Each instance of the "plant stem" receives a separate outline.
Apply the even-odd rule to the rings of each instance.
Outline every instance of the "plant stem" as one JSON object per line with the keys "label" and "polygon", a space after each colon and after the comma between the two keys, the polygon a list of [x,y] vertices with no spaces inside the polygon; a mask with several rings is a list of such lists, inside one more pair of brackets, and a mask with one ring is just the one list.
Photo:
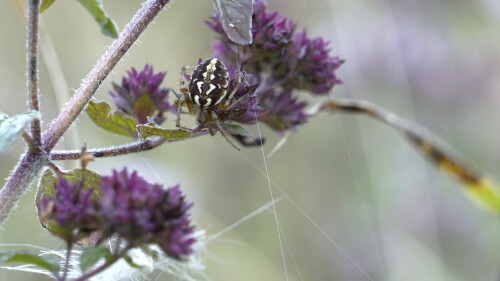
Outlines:
{"label": "plant stem", "polygon": [[84,79],[80,87],[75,93],[70,101],[62,110],[56,119],[52,121],[47,130],[43,135],[43,149],[47,152],[51,151],[56,144],[69,127],[74,121],[94,94],[103,81],[145,29],[168,2],[170,0],[148,0],[125,28],[120,35],[107,50],[88,75]]}
{"label": "plant stem", "polygon": [[[28,75],[27,80],[28,88],[29,106],[31,110],[38,111],[40,110],[39,98],[38,75],[39,47],[39,12],[40,0],[29,0],[28,3],[29,6],[28,11],[28,22],[27,45],[27,55]],[[31,135],[34,145],[34,149],[40,149],[42,144],[41,139],[41,123],[39,119],[34,119],[31,124]]]}
{"label": "plant stem", "polygon": [[75,280],[76,281],[82,281],[87,280],[108,268],[117,261],[125,256],[128,251],[129,251],[131,247],[127,245],[124,249],[120,250],[114,254],[112,258],[106,261],[105,263],[91,271],[84,274]]}
{"label": "plant stem", "polygon": [[[98,62],[94,68],[82,82],[82,86],[78,89],[66,106],[60,113],[56,119],[52,121],[48,129],[43,133],[42,140],[42,146],[44,151],[49,153],[69,127],[77,117],[103,81],[127,51],[149,24],[170,0],[148,0],[137,13],[131,21]],[[4,186],[0,191],[0,226],[4,223],[12,209],[16,206],[22,195],[39,175],[42,169],[49,161],[47,155],[43,153],[34,154],[31,150],[20,160]]]}
{"label": "plant stem", "polygon": [[[186,139],[173,139],[167,140],[163,138],[156,138],[152,139],[147,139],[140,141],[119,146],[111,147],[104,148],[92,149],[87,150],[87,152],[97,158],[100,158],[117,156],[140,152],[143,151],[147,151],[157,147],[165,143],[178,142],[176,141],[188,140]],[[62,151],[53,151],[51,154],[51,160],[76,160],[80,158],[81,154],[81,150],[66,150]],[[193,133],[190,138],[202,136],[208,134],[208,130],[204,130],[199,132]]]}
{"label": "plant stem", "polygon": [[64,264],[62,280],[66,280],[69,269],[70,259],[71,257],[71,253],[73,248],[73,244],[72,242],[68,242],[67,247],[65,260]]}
{"label": "plant stem", "polygon": [[30,150],[33,150],[34,152],[35,148],[35,145],[33,140],[29,134],[25,131],[23,131],[22,136],[24,140],[28,146],[29,151]]}
{"label": "plant stem", "polygon": [[6,220],[10,212],[17,204],[23,194],[38,176],[42,169],[48,162],[48,157],[44,154],[34,154],[36,152],[28,151],[26,155],[21,159],[5,185],[0,191],[0,226]]}

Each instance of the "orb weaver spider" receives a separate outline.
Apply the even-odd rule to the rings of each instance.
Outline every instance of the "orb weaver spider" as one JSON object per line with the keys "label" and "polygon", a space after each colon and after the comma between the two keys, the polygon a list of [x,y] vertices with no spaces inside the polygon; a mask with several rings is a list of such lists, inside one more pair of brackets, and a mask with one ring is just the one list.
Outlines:
{"label": "orb weaver spider", "polygon": [[[196,115],[196,122],[202,126],[198,129],[207,128],[212,136],[218,131],[230,144],[238,150],[240,150],[229,138],[222,125],[223,120],[221,120],[219,113],[229,112],[241,99],[239,99],[233,102],[233,99],[241,84],[241,78],[238,74],[233,84],[232,91],[229,91],[229,73],[224,63],[216,58],[211,58],[202,62],[196,66],[192,74],[187,88],[183,86],[183,80],[181,80],[181,86],[180,90],[183,94],[175,104],[177,111],[176,127],[185,129],[190,131],[197,130],[183,127],[180,124],[183,105],[187,106],[189,115]],[[185,67],[181,74],[183,78],[186,73]]]}

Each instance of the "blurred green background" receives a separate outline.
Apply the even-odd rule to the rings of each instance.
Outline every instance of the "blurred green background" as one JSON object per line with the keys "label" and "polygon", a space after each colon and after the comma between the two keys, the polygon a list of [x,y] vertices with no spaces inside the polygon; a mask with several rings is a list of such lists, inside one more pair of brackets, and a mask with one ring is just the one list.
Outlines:
{"label": "blurred green background", "polygon": [[[264,159],[261,149],[250,148],[237,152],[220,135],[165,145],[151,152],[100,160],[90,165],[92,169],[105,173],[125,165],[137,170],[152,181],[173,185],[179,183],[194,203],[193,215],[197,228],[205,230],[208,236],[217,235],[271,200],[268,182],[260,170],[268,169],[270,180],[282,190],[272,189],[273,198],[284,198],[275,207],[281,233],[281,244],[272,207],[209,242],[202,254],[207,269],[196,280],[387,280],[391,281],[434,280],[499,280],[500,258],[500,223],[496,217],[479,209],[468,200],[458,183],[440,174],[393,130],[365,117],[331,115],[315,118],[305,126],[273,157]],[[332,53],[347,60],[338,73],[345,84],[335,88],[331,96],[368,100],[430,129],[463,155],[470,164],[500,178],[498,167],[500,160],[500,132],[497,121],[500,104],[500,3],[494,0],[389,0],[381,1],[293,0],[285,1],[269,0],[270,9],[278,10],[308,30],[311,36],[323,36],[332,42]],[[50,122],[112,40],[100,34],[98,26],[76,1],[58,1],[42,16],[45,44],[52,43],[57,55],[45,54],[48,61],[41,61],[40,73],[44,128]],[[145,63],[153,64],[156,71],[168,71],[166,86],[177,87],[180,68],[210,56],[213,35],[202,21],[213,12],[210,1],[185,0],[175,1],[159,16],[103,84],[95,97],[107,100],[111,80],[118,81],[130,67],[142,68]],[[13,0],[0,2],[0,111],[15,114],[26,110],[25,23]],[[0,244],[33,244],[50,248],[62,246],[60,241],[51,237],[37,222],[33,203],[34,191],[32,187],[0,232]],[[128,139],[112,135],[94,126],[83,114],[59,147],[76,149],[85,143],[92,148],[126,143]],[[104,7],[122,29],[141,5],[140,1],[107,0]],[[0,177],[5,179],[24,149],[20,140],[8,154],[0,156]],[[0,280],[47,280],[37,275],[0,269]],[[266,155],[280,139],[264,127],[261,132],[268,140],[263,150]],[[48,73],[59,63],[64,76],[62,81],[51,81]],[[67,168],[75,167],[76,163],[60,163]],[[157,280],[175,280],[162,274]],[[173,127],[174,117],[165,124]]]}

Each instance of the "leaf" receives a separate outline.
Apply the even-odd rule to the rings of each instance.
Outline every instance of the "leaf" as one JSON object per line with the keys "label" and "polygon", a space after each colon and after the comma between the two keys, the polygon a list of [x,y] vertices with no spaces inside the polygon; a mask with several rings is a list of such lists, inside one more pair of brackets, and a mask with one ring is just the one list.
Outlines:
{"label": "leaf", "polygon": [[19,263],[30,264],[40,267],[49,271],[55,274],[59,271],[59,264],[57,260],[44,258],[40,256],[22,251],[16,252],[0,252],[0,263],[21,262]]}
{"label": "leaf", "polygon": [[108,16],[104,10],[102,3],[102,0],[77,0],[94,18],[101,27],[101,32],[105,35],[113,38],[117,38],[118,34],[117,27],[113,20]]}
{"label": "leaf", "polygon": [[[45,217],[46,215],[41,212],[41,203],[43,195],[50,196],[54,195],[55,189],[55,184],[58,182],[59,178],[51,169],[46,169],[41,177],[39,182],[35,200],[39,220],[42,226],[52,232],[57,231],[54,227],[47,222]],[[85,169],[85,176],[84,189],[87,190],[94,188],[92,196],[97,198],[101,197],[101,192],[100,188],[101,182],[101,178],[99,174],[91,170]],[[83,169],[75,169],[65,173],[64,177],[70,182],[75,182],[81,180],[83,175]]]}
{"label": "leaf", "polygon": [[165,129],[158,127],[153,124],[149,124],[145,125],[138,125],[136,128],[140,135],[144,138],[146,138],[152,136],[158,136],[162,137],[167,140],[183,139],[188,138],[191,136],[191,132],[185,130],[179,129],[171,130]]}
{"label": "leaf", "polygon": [[93,266],[100,260],[103,258],[106,260],[110,260],[112,257],[112,255],[109,249],[105,247],[101,246],[96,246],[98,247],[89,247],[84,250],[80,258],[80,267],[82,271],[82,272],[86,272],[88,270]]}
{"label": "leaf", "polygon": [[31,111],[21,114],[15,115],[9,118],[8,115],[0,112],[0,153],[6,153],[10,149],[13,144],[22,134],[25,128],[32,120],[40,118],[40,113],[37,111]]}
{"label": "leaf", "polygon": [[[58,176],[50,169],[46,169],[40,179],[38,186],[38,192],[42,192],[47,195],[54,195],[54,187],[58,180]],[[101,178],[98,173],[88,169],[85,169],[85,178],[84,189],[87,190],[91,188],[96,188],[94,191],[94,196],[100,197],[101,195],[100,191],[97,187],[101,186]],[[73,182],[80,181],[83,175],[83,169],[75,169],[65,173],[64,176],[69,182]]]}
{"label": "leaf", "polygon": [[253,0],[212,0],[214,8],[220,19],[224,30],[230,39],[234,42],[241,45],[247,45],[251,44],[253,40],[251,31],[253,10]]}
{"label": "leaf", "polygon": [[42,13],[50,7],[55,1],[56,0],[42,0],[40,8],[40,13]]}
{"label": "leaf", "polygon": [[138,125],[138,121],[134,117],[130,116],[119,110],[118,110],[110,114],[111,109],[110,105],[105,102],[101,102],[97,103],[93,101],[90,101],[86,108],[86,112],[95,124],[104,129],[110,132],[130,137],[137,138],[136,126]]}

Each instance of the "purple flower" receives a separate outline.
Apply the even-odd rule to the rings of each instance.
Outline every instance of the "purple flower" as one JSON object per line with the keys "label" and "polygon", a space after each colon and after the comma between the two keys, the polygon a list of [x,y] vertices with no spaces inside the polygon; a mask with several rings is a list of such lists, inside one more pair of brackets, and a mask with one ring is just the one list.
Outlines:
{"label": "purple flower", "polygon": [[315,94],[328,94],[334,86],[342,81],[336,77],[335,71],[342,65],[344,61],[337,57],[330,57],[329,43],[321,37],[310,39],[305,30],[294,35],[293,42],[290,46],[287,58],[284,62],[284,67],[287,71],[286,77],[283,82],[283,87],[292,89],[292,88],[308,90]]}
{"label": "purple flower", "polygon": [[260,107],[262,107],[264,113],[259,118],[259,120],[265,123],[273,129],[280,132],[293,128],[305,123],[310,116],[304,112],[307,105],[307,102],[299,102],[296,98],[292,97],[292,94],[290,90],[285,90],[279,93],[278,93],[273,90],[268,90],[260,95]]}
{"label": "purple flower", "polygon": [[265,0],[255,0],[253,6],[252,24],[251,29],[253,41],[250,45],[238,45],[233,43],[225,33],[219,15],[215,15],[206,21],[207,26],[215,32],[218,36],[213,45],[216,55],[226,62],[227,67],[238,66],[242,72],[250,73],[260,86],[252,91],[251,95],[243,96],[236,107],[228,112],[218,112],[221,119],[234,121],[244,124],[254,124],[256,119],[264,122],[276,131],[281,132],[295,128],[306,122],[310,116],[304,112],[307,104],[296,97],[301,93],[294,90],[305,90],[314,95],[324,95],[330,93],[334,86],[341,83],[336,73],[337,69],[343,64],[343,60],[331,54],[330,43],[321,37],[310,38],[305,31],[297,32],[295,23],[277,12],[268,11]]}
{"label": "purple flower", "polygon": [[45,194],[41,200],[41,204],[40,217],[42,224],[46,225],[52,232],[69,242],[75,242],[91,234],[91,232],[96,230],[98,225],[98,219],[96,215],[95,208],[92,198],[93,189],[84,190],[83,185],[80,181],[76,182],[69,182],[64,177],[60,177],[54,187],[54,195]]}
{"label": "purple flower", "polygon": [[153,73],[153,67],[149,65],[145,65],[144,69],[139,72],[134,68],[127,72],[129,77],[123,77],[121,85],[113,83],[113,90],[110,94],[118,109],[136,118],[141,125],[149,122],[148,117],[152,119],[156,124],[160,124],[165,121],[164,112],[166,111],[175,112],[175,107],[168,102],[168,96],[170,89],[166,88],[161,88],[160,86],[167,72]]}
{"label": "purple flower", "polygon": [[218,16],[211,17],[206,22],[207,26],[217,33],[219,37],[213,44],[216,55],[230,62],[234,65],[239,65],[242,70],[267,78],[266,84],[287,89],[304,89],[316,94],[325,94],[330,92],[334,85],[341,83],[335,72],[344,61],[330,54],[329,42],[320,37],[312,39],[308,37],[305,31],[296,33],[296,23],[275,12],[268,12],[266,3],[262,0],[255,0],[254,5],[254,11],[252,25],[253,44],[243,46],[234,44],[225,34]]}
{"label": "purple flower", "polygon": [[254,4],[254,14],[252,20],[252,29],[253,41],[252,46],[263,51],[271,53],[277,53],[291,43],[291,37],[297,25],[292,21],[286,18],[277,12],[269,13],[266,12],[267,8],[267,4],[263,1],[257,0]]}
{"label": "purple flower", "polygon": [[236,45],[228,38],[223,29],[220,19],[217,15],[208,19],[206,22],[207,26],[217,33],[220,38],[213,43],[216,56],[223,58],[235,64],[238,62],[244,70],[251,72],[258,72],[268,68],[270,66],[278,67],[280,61],[282,61],[285,57],[287,46],[291,43],[291,39],[296,26],[294,22],[285,18],[277,12],[267,13],[267,6],[265,2],[261,0],[254,1],[254,11],[251,30],[253,38],[253,43],[245,46]]}
{"label": "purple flower", "polygon": [[187,211],[193,204],[186,202],[178,186],[164,189],[162,185],[148,183],[134,171],[130,175],[125,167],[121,172],[114,170],[112,176],[102,177],[102,187],[103,197],[100,204],[100,212],[102,216],[105,236],[117,235],[127,240],[130,245],[138,246],[144,243],[153,243],[159,245],[168,256],[178,259],[193,252],[191,247],[195,240],[192,236],[193,228],[190,223]]}

